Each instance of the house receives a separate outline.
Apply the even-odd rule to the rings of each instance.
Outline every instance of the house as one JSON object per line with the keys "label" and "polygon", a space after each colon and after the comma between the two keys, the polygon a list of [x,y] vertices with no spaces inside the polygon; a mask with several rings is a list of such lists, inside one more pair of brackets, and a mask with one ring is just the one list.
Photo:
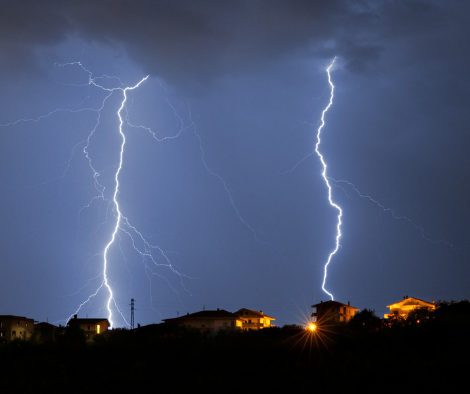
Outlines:
{"label": "house", "polygon": [[42,323],[38,323],[34,324],[34,331],[37,336],[37,338],[40,342],[44,342],[53,341],[55,337],[55,335],[58,329],[58,327],[47,322],[40,322]]}
{"label": "house", "polygon": [[30,319],[25,317],[12,315],[0,315],[0,342],[8,342],[14,339],[20,338],[21,339],[30,339],[34,332],[34,319]]}
{"label": "house", "polygon": [[318,304],[312,305],[313,311],[312,315],[313,319],[313,322],[323,322],[327,324],[341,323],[345,323],[349,321],[355,314],[359,309],[351,306],[349,301],[347,305],[336,301],[330,300],[331,301],[322,302]]}
{"label": "house", "polygon": [[77,315],[74,315],[74,318],[69,320],[66,324],[70,327],[77,327],[77,326],[81,329],[85,331],[85,333],[87,340],[86,342],[93,342],[94,335],[101,334],[107,330],[111,326],[107,318],[78,318]]}
{"label": "house", "polygon": [[234,314],[238,316],[243,319],[242,326],[242,330],[257,330],[269,327],[273,327],[274,326],[270,323],[276,319],[264,314],[263,311],[258,312],[250,309],[243,308],[234,313]]}
{"label": "house", "polygon": [[389,314],[384,315],[385,318],[390,318],[391,316],[396,317],[400,317],[406,319],[410,312],[416,309],[425,309],[431,311],[435,309],[436,307],[433,300],[429,302],[416,298],[404,296],[402,301],[387,306],[390,310]]}
{"label": "house", "polygon": [[163,319],[165,324],[174,325],[195,329],[201,332],[206,332],[215,333],[226,330],[238,331],[242,330],[243,319],[235,314],[224,310],[206,310],[190,314],[175,318]]}

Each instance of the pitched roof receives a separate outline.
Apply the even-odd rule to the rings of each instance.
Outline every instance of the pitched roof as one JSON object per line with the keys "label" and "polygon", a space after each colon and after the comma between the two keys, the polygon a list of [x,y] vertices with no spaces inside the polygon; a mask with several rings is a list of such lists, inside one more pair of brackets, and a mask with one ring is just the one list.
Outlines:
{"label": "pitched roof", "polygon": [[428,305],[431,306],[435,306],[433,302],[430,302],[416,298],[412,297],[409,297],[405,299],[387,306],[387,308],[389,308],[394,305],[422,305],[423,303]]}
{"label": "pitched roof", "polygon": [[327,301],[312,305],[312,308],[320,308],[329,307],[331,308],[335,306],[346,307],[351,308],[358,311],[361,309],[353,307],[352,306],[341,303],[336,301],[330,300],[328,301]]}
{"label": "pitched roof", "polygon": [[231,319],[236,320],[241,318],[239,316],[227,311],[217,309],[219,310],[206,310],[190,314],[185,315],[175,318],[163,319],[164,322],[168,322],[185,320],[204,319],[208,320],[225,319]]}
{"label": "pitched roof", "polygon": [[36,329],[41,328],[58,328],[58,327],[47,322],[42,322],[34,324],[34,328]]}
{"label": "pitched roof", "polygon": [[71,324],[96,324],[105,321],[110,325],[108,319],[106,318],[72,318],[74,319],[70,319],[67,323],[68,325]]}
{"label": "pitched roof", "polygon": [[24,317],[25,316],[8,315],[0,315],[0,319],[9,319],[26,320],[33,320],[35,319]]}
{"label": "pitched roof", "polygon": [[259,312],[245,308],[243,308],[234,313],[236,314],[245,317],[251,317],[256,316],[257,318],[261,318],[265,317],[271,319],[271,320],[275,320],[275,318],[269,316],[264,314],[261,310],[261,312]]}

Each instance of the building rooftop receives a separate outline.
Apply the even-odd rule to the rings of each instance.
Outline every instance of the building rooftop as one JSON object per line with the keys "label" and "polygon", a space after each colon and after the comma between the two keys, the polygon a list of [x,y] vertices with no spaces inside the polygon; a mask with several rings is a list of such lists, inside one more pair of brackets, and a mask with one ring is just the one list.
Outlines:
{"label": "building rooftop", "polygon": [[265,317],[272,320],[274,320],[276,319],[272,317],[264,314],[263,311],[260,311],[260,312],[245,308],[243,308],[234,313],[240,316],[247,317],[251,317],[255,316],[256,317],[261,318]]}
{"label": "building rooftop", "polygon": [[240,318],[239,316],[233,313],[223,310],[216,309],[218,310],[206,310],[189,314],[189,313],[185,315],[175,318],[163,319],[164,322],[179,320],[196,319],[207,319],[207,320],[224,318],[231,319],[235,319],[235,320]]}
{"label": "building rooftop", "polygon": [[431,302],[412,297],[405,296],[403,300],[397,302],[387,306],[387,308],[390,308],[391,306],[398,305],[403,305],[401,306],[408,305],[419,305],[426,304],[430,306],[435,306],[434,301]]}
{"label": "building rooftop", "polygon": [[96,324],[105,321],[109,324],[109,322],[107,318],[79,318],[75,315],[73,319],[71,319],[66,323],[68,324],[72,323],[73,324],[74,322],[82,324]]}
{"label": "building rooftop", "polygon": [[337,301],[331,300],[323,302],[322,300],[320,303],[312,305],[312,308],[335,307],[333,306],[348,307],[358,311],[361,309],[353,307],[352,307],[348,301],[348,304],[344,304]]}

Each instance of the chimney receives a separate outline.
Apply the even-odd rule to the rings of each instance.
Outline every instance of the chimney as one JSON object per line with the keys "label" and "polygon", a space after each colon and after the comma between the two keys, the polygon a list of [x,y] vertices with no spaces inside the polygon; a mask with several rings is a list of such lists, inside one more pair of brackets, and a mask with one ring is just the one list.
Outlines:
{"label": "chimney", "polygon": [[77,319],[77,314],[75,314],[74,317],[74,319]]}
{"label": "chimney", "polygon": [[217,311],[219,311],[219,308],[217,308]]}
{"label": "chimney", "polygon": [[406,296],[403,296],[404,301],[406,298]]}
{"label": "chimney", "polygon": [[348,306],[350,306],[350,301],[348,301]]}
{"label": "chimney", "polygon": [[263,311],[261,309],[260,313],[263,315]]}

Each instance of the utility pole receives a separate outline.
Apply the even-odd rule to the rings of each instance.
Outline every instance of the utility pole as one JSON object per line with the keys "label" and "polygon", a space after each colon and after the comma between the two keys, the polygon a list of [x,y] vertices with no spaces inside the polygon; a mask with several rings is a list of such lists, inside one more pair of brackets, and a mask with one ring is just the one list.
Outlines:
{"label": "utility pole", "polygon": [[134,329],[134,299],[131,299],[131,325],[130,323],[131,329]]}

